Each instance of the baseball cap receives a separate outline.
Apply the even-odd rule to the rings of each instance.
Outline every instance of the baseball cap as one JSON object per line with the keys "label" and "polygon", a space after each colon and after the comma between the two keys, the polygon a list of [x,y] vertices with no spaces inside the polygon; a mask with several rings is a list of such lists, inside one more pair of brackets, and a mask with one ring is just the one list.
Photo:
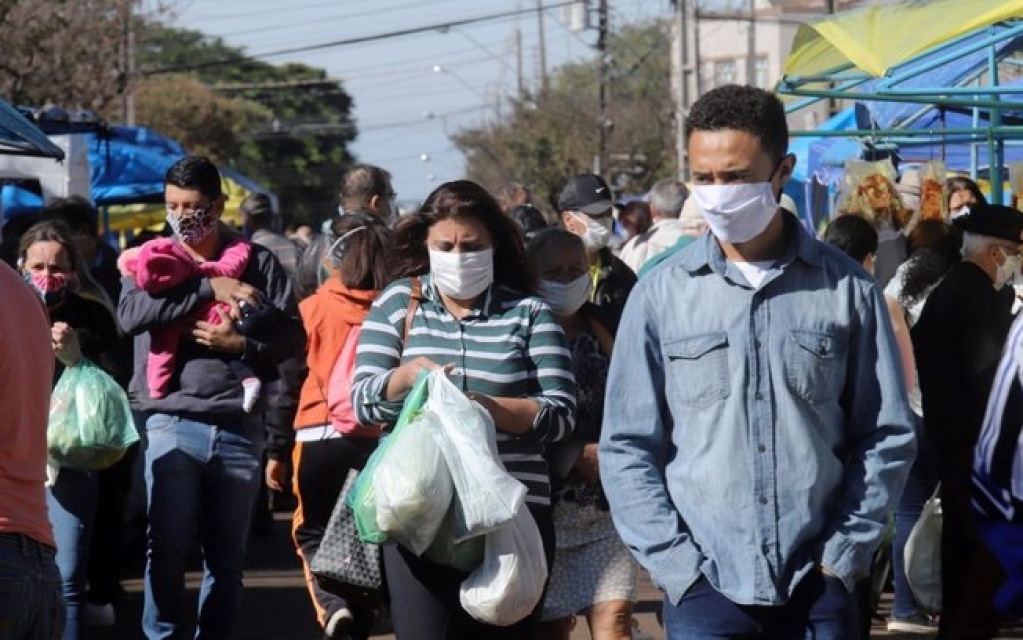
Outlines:
{"label": "baseball cap", "polygon": [[968,211],[957,217],[953,220],[953,224],[966,232],[997,238],[1011,242],[1019,243],[1023,242],[1023,212],[1007,206],[978,203],[970,206]]}
{"label": "baseball cap", "polygon": [[612,192],[608,185],[600,176],[593,174],[581,174],[571,178],[562,191],[558,199],[558,211],[580,211],[589,215],[600,215],[609,211],[612,206]]}

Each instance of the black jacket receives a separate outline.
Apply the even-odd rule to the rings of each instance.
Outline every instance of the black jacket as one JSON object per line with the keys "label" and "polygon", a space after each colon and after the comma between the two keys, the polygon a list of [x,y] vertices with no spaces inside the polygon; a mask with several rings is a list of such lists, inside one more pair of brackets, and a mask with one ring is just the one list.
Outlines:
{"label": "black jacket", "polygon": [[610,333],[612,337],[616,336],[618,326],[629,294],[637,281],[637,277],[630,267],[613,254],[608,248],[600,250],[600,263],[603,265],[591,301],[595,307],[592,314],[598,322]]}

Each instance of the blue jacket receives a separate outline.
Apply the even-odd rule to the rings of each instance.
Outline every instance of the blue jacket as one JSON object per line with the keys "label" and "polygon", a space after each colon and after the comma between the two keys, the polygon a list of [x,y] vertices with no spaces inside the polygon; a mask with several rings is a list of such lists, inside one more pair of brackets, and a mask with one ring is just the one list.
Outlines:
{"label": "blue jacket", "polygon": [[758,290],[750,287],[738,268],[727,262],[713,234],[705,234],[640,280],[625,307],[610,371],[599,456],[602,479],[618,532],[658,585],[675,604],[702,573],[727,598],[744,605],[785,604],[804,575],[825,566],[851,590],[856,579],[866,574],[892,506],[900,494],[917,448],[899,358],[881,292],[866,272],[843,254],[815,240],[790,214],[786,215],[787,248]]}

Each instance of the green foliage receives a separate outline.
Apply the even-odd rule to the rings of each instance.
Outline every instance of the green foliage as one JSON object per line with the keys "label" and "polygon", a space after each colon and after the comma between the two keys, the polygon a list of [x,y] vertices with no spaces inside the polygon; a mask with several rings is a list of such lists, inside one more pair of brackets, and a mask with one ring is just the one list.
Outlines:
{"label": "green foliage", "polygon": [[[554,72],[548,91],[535,95],[525,95],[513,101],[511,114],[500,122],[462,130],[452,138],[466,157],[469,177],[494,190],[510,179],[528,184],[538,200],[553,204],[569,176],[590,171],[599,149],[600,115],[598,97],[598,60],[563,66]],[[661,21],[625,28],[610,40],[612,66],[609,76],[608,118],[614,125],[607,133],[605,175],[616,189],[629,194],[647,190],[656,180],[675,173],[674,131],[670,83],[668,23]]]}
{"label": "green foliage", "polygon": [[336,204],[337,186],[343,170],[354,161],[346,148],[356,135],[350,114],[352,102],[339,80],[329,78],[324,70],[301,64],[276,65],[244,58],[243,51],[199,32],[174,28],[151,22],[140,29],[138,63],[149,84],[172,86],[183,81],[161,71],[178,69],[178,74],[188,74],[193,84],[185,97],[163,94],[165,99],[149,102],[145,111],[139,113],[139,123],[168,133],[178,128],[178,138],[190,152],[203,150],[220,162],[226,163],[270,189],[279,197],[285,217],[293,221],[314,223],[331,215]]}

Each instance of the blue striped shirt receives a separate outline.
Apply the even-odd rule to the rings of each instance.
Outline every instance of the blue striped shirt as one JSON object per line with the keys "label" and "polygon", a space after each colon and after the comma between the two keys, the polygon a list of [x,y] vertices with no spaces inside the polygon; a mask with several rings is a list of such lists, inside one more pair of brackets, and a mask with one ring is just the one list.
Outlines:
{"label": "blue striped shirt", "polygon": [[518,437],[497,429],[497,443],[500,457],[509,473],[525,484],[529,490],[527,501],[538,504],[550,504],[550,476],[543,454],[545,445],[565,439],[574,428],[576,391],[569,350],[563,332],[551,310],[536,296],[525,296],[500,286],[491,286],[471,313],[458,320],[445,308],[427,276],[423,277],[423,297],[415,312],[407,341],[403,344],[406,315],[411,293],[411,281],[405,278],[389,285],[374,303],[364,323],[358,347],[352,394],[357,419],[364,424],[394,424],[400,412],[401,402],[387,402],[385,392],[389,378],[400,364],[423,356],[441,365],[454,364],[451,380],[463,390],[495,397],[532,398],[541,405],[530,431]]}
{"label": "blue striped shirt", "polygon": [[1023,523],[1023,452],[1019,444],[1023,421],[1023,386],[1020,375],[1023,358],[1023,314],[1016,319],[1004,348],[990,394],[978,442],[974,451],[973,502],[975,510],[988,517]]}

